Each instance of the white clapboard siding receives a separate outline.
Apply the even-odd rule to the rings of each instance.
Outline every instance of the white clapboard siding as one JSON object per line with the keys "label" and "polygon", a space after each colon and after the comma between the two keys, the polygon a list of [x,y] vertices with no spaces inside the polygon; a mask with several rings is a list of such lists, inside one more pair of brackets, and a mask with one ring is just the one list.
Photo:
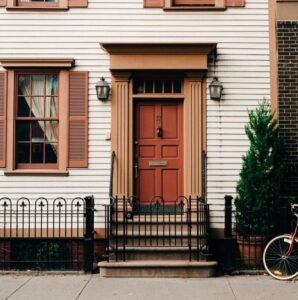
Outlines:
{"label": "white clapboard siding", "polygon": [[[235,188],[241,166],[241,159],[249,144],[244,132],[248,109],[254,109],[264,97],[269,98],[270,90],[269,53],[268,0],[246,0],[246,8],[230,8],[222,12],[211,11],[205,12],[192,11],[166,12],[161,9],[143,9],[143,0],[89,0],[89,8],[72,9],[68,11],[46,12],[8,11],[4,8],[0,8],[0,57],[25,57],[29,58],[56,57],[70,57],[76,60],[76,70],[85,70],[89,72],[89,169],[71,169],[69,177],[6,177],[0,170],[0,197],[7,196],[16,199],[23,196],[33,199],[42,196],[52,199],[61,196],[69,198],[94,194],[97,206],[108,201],[110,162],[110,141],[105,140],[106,133],[110,131],[111,125],[110,119],[111,113],[110,103],[100,103],[96,98],[94,86],[98,79],[104,75],[110,83],[109,62],[108,55],[99,47],[102,42],[218,42],[218,60],[216,71],[211,64],[208,76],[209,84],[215,72],[225,86],[223,100],[220,104],[211,100],[207,90],[207,154],[208,158],[207,175],[207,197],[211,207],[211,221],[213,227],[223,227],[223,198],[225,194],[235,195]],[[100,213],[96,219],[98,226],[102,226]]]}

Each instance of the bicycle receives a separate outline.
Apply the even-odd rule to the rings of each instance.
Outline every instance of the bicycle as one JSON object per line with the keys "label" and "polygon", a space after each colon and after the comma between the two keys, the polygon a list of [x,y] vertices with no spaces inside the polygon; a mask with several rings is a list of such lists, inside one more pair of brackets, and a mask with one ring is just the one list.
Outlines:
{"label": "bicycle", "polygon": [[288,280],[292,279],[298,275],[298,204],[291,204],[291,209],[293,216],[297,219],[295,228],[294,233],[290,234],[286,234],[278,236],[272,239],[266,246],[263,253],[263,263],[266,270],[270,275],[276,279],[281,280]]}

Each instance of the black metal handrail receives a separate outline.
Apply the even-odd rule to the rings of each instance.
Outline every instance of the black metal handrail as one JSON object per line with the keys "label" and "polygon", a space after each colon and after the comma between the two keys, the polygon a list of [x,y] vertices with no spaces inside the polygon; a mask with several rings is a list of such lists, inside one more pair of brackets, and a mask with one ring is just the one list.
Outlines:
{"label": "black metal handrail", "polygon": [[127,259],[127,254],[128,248],[152,247],[156,248],[165,247],[178,247],[184,249],[188,255],[189,260],[205,260],[209,253],[209,205],[205,203],[203,198],[198,196],[194,198],[182,196],[171,202],[165,202],[163,198],[159,196],[154,196],[149,203],[141,205],[135,197],[113,197],[111,205],[105,205],[106,239],[107,243],[106,250],[106,259],[115,254],[116,261]]}

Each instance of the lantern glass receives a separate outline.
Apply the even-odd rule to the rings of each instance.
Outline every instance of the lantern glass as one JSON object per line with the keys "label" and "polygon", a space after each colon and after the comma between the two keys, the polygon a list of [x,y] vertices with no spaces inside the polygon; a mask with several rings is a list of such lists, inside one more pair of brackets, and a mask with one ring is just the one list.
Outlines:
{"label": "lantern glass", "polygon": [[210,95],[211,99],[216,100],[221,100],[223,88],[223,86],[220,81],[216,78],[214,78],[209,87],[210,91]]}
{"label": "lantern glass", "polygon": [[104,78],[102,78],[96,85],[96,91],[98,100],[107,101],[109,98],[110,91],[110,87],[108,83],[106,82]]}

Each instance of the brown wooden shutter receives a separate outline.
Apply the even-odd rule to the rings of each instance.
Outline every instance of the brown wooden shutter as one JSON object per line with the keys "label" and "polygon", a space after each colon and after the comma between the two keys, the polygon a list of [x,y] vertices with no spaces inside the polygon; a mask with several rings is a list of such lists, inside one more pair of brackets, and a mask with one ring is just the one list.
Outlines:
{"label": "brown wooden shutter", "polygon": [[0,167],[3,168],[6,166],[6,103],[7,83],[7,77],[6,72],[0,72]]}
{"label": "brown wooden shutter", "polygon": [[244,7],[245,5],[245,0],[226,0],[226,6],[231,7]]}
{"label": "brown wooden shutter", "polygon": [[0,0],[0,7],[5,7],[6,5],[6,0]]}
{"label": "brown wooden shutter", "polygon": [[70,71],[69,96],[69,167],[88,167],[88,72]]}
{"label": "brown wooden shutter", "polygon": [[151,8],[160,8],[164,7],[164,0],[144,0],[144,7]]}
{"label": "brown wooden shutter", "polygon": [[71,7],[80,7],[85,8],[83,7],[88,7],[88,0],[69,0],[68,6]]}

